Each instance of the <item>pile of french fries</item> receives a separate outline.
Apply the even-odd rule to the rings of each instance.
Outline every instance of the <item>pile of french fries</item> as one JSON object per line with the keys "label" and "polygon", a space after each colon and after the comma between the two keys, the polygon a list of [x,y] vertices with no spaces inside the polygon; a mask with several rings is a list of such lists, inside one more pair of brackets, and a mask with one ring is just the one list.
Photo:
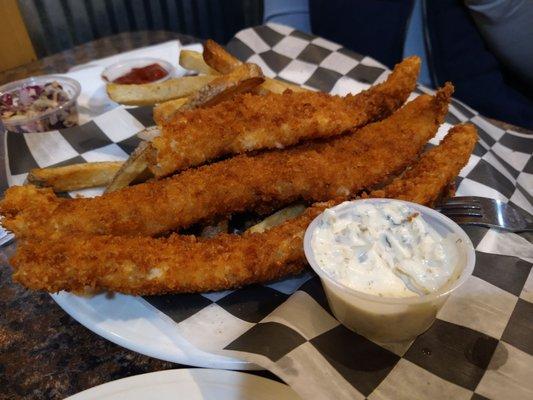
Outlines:
{"label": "pile of french fries", "polygon": [[[94,162],[31,170],[28,176],[28,182],[40,187],[50,187],[56,192],[63,192],[95,187],[105,187],[106,194],[130,185],[153,178],[147,168],[153,157],[153,149],[150,143],[153,138],[160,134],[160,127],[172,119],[176,113],[194,108],[211,106],[228,99],[240,93],[251,92],[261,95],[269,92],[281,93],[288,89],[295,91],[306,91],[301,87],[277,80],[265,77],[260,67],[255,64],[242,62],[226,51],[222,46],[211,40],[207,40],[204,44],[203,53],[182,49],[179,56],[179,64],[184,68],[199,74],[195,76],[187,76],[169,79],[164,82],[132,85],[107,83],[107,93],[112,100],[125,105],[154,105],[153,115],[156,126],[148,127],[137,135],[143,140],[125,162]],[[304,208],[297,206],[276,213],[250,230],[258,232],[264,230],[300,213]]]}
{"label": "pile of french fries", "polygon": [[295,91],[305,91],[301,87],[265,77],[259,67],[255,64],[241,62],[212,40],[206,40],[203,53],[182,49],[179,56],[179,64],[184,68],[199,74],[195,76],[186,76],[167,80],[163,82],[133,85],[107,83],[107,90],[109,97],[116,102],[127,105],[154,105],[153,115],[157,126],[147,128],[138,134],[143,141],[125,162],[102,162],[75,164],[67,166],[32,170],[28,176],[28,182],[40,187],[51,187],[56,193],[94,187],[105,187],[108,193],[151,177],[147,174],[146,167],[151,155],[150,141],[160,133],[158,126],[170,121],[177,112],[194,108],[210,106],[228,99],[237,94],[247,92],[262,94],[270,92],[281,93],[287,89]]}

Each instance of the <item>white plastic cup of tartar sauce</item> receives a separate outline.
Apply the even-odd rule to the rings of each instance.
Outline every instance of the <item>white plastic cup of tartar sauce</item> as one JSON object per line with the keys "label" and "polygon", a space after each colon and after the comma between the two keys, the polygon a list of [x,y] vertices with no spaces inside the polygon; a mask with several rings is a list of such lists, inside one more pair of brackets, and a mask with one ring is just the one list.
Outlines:
{"label": "white plastic cup of tartar sauce", "polygon": [[420,214],[424,221],[428,224],[442,236],[454,235],[458,255],[454,272],[451,279],[438,290],[427,294],[410,297],[383,297],[358,291],[337,281],[317,263],[312,246],[313,235],[324,217],[323,213],[316,217],[307,228],[304,239],[304,249],[306,257],[310,265],[320,278],[331,309],[335,317],[348,328],[372,340],[385,343],[407,341],[413,339],[427,330],[436,319],[436,315],[452,292],[458,289],[472,274],[475,264],[475,251],[471,241],[467,235],[455,222],[433,209],[414,203],[390,199],[376,199],[372,198],[345,202],[331,209],[337,212],[348,212],[357,203],[364,202],[375,205],[393,202],[402,203]]}

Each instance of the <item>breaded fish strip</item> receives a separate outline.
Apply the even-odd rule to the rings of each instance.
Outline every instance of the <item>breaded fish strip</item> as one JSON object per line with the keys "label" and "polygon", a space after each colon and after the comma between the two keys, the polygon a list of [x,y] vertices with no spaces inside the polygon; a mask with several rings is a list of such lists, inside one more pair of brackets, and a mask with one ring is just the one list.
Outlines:
{"label": "breaded fish strip", "polygon": [[[14,279],[32,289],[51,291],[65,290],[80,291],[87,289],[107,290],[142,295],[172,292],[199,292],[234,288],[248,284],[272,280],[300,271],[305,265],[302,240],[306,227],[322,210],[336,202],[321,203],[307,209],[304,214],[262,233],[246,233],[242,236],[225,234],[209,239],[198,239],[192,236],[173,235],[168,238],[138,238],[103,236],[77,237],[66,240],[24,242],[19,246],[17,254],[11,261],[15,270]],[[417,202],[428,205],[434,202],[449,183],[453,181],[470,156],[477,139],[476,130],[472,125],[461,125],[452,129],[440,145],[426,152],[408,171],[381,190],[370,192],[370,197],[392,197]]]}
{"label": "breaded fish strip", "polygon": [[421,60],[415,56],[406,59],[395,68],[388,80],[356,95],[341,97],[315,92],[286,92],[282,94],[269,93],[263,96],[246,94],[210,107],[180,112],[168,123],[162,124],[161,135],[153,139],[152,145],[155,150],[154,164],[149,167],[156,177],[163,177],[192,166],[196,166],[228,154],[238,154],[254,150],[267,148],[274,149],[296,144],[307,139],[323,138],[338,135],[349,129],[359,128],[371,122],[385,118],[402,105],[415,87]]}
{"label": "breaded fish strip", "polygon": [[103,234],[137,236],[150,236],[236,212],[261,209],[267,211],[287,205],[299,200],[310,202],[325,201],[335,198],[348,198],[381,182],[387,178],[400,172],[415,159],[425,144],[434,134],[444,118],[453,88],[449,84],[434,96],[421,95],[387,119],[367,126],[354,133],[325,142],[304,144],[287,150],[267,152],[256,156],[242,155],[217,163],[189,170],[167,179],[144,183],[91,199],[64,199],[55,197],[50,190],[27,187],[11,187],[0,205],[4,227],[14,232],[18,239],[26,237],[48,237],[76,234]]}
{"label": "breaded fish strip", "polygon": [[434,205],[447,183],[453,184],[453,181],[467,161],[477,141],[477,132],[475,126],[471,124],[464,124],[453,127],[437,147],[426,152],[417,163],[410,167],[401,175],[381,190],[372,191],[368,196],[372,197],[391,198],[409,201],[430,206]]}

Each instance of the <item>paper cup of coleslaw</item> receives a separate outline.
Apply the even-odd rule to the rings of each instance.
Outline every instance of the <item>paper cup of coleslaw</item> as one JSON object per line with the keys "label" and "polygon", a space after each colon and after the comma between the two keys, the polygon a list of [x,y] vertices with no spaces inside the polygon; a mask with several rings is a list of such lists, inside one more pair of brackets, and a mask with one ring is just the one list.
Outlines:
{"label": "paper cup of coleslaw", "polygon": [[354,289],[336,279],[322,267],[317,262],[312,244],[313,236],[324,217],[324,213],[315,218],[306,231],[304,239],[304,249],[308,262],[320,278],[333,314],[341,323],[350,329],[372,340],[379,342],[398,342],[411,340],[428,329],[435,320],[437,314],[449,296],[463,284],[472,273],[475,263],[475,250],[468,236],[456,223],[433,209],[413,203],[387,199],[366,199],[343,203],[333,208],[338,212],[349,212],[355,203],[362,202],[379,205],[388,202],[399,202],[407,205],[419,214],[428,225],[444,237],[453,234],[457,249],[456,265],[454,267],[454,273],[444,285],[436,291],[427,294],[417,295],[410,297],[392,297],[380,296],[366,293]]}

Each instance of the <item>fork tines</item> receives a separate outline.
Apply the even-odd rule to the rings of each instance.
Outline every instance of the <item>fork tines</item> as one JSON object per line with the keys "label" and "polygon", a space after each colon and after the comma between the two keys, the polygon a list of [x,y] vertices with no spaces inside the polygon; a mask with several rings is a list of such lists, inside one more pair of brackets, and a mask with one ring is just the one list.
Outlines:
{"label": "fork tines", "polygon": [[439,205],[438,209],[443,213],[450,216],[457,216],[482,217],[482,206],[478,198],[474,197],[468,197],[457,197],[449,199],[445,202]]}

